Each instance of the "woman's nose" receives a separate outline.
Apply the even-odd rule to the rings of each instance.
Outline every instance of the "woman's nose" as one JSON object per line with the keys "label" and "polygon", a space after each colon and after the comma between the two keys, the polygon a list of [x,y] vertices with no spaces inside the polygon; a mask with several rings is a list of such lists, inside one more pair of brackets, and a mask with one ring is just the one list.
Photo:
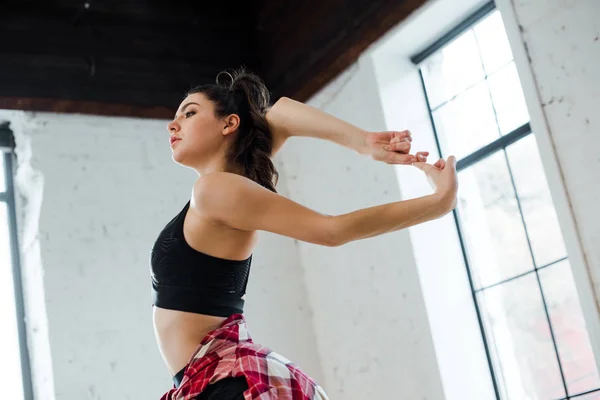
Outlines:
{"label": "woman's nose", "polygon": [[179,131],[180,127],[174,120],[167,125],[167,129],[171,134],[171,132],[175,132]]}

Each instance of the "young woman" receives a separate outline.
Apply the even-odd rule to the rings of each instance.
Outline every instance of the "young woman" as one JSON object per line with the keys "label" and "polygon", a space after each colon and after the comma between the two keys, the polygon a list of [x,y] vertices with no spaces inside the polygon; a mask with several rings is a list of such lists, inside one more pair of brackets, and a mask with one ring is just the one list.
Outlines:
{"label": "young woman", "polygon": [[[411,137],[409,131],[369,133],[304,104],[285,98],[280,99],[271,108],[268,90],[258,77],[243,70],[224,74],[230,79],[212,84],[196,87],[189,92],[168,127],[173,160],[180,165],[193,169],[200,175],[192,189],[191,197],[179,214],[168,223],[157,239],[151,254],[151,264],[155,331],[162,356],[174,380],[174,386],[161,400],[184,399],[263,399],[320,400],[327,399],[325,392],[312,379],[283,357],[253,342],[248,333],[243,315],[244,297],[253,252],[258,240],[258,231],[267,231],[323,246],[339,246],[349,242],[398,230],[441,217],[455,208],[457,185],[454,156],[431,165],[426,163],[427,152],[410,155]],[[277,174],[271,158],[289,136],[311,136],[333,141],[374,159],[392,164],[411,164],[424,171],[435,193],[424,197],[377,206],[338,216],[320,214],[277,194],[275,187]]]}

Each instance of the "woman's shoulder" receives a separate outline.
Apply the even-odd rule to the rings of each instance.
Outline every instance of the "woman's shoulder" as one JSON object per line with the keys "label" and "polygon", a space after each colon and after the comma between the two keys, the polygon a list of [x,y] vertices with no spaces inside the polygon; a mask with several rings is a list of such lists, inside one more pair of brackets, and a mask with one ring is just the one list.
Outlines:
{"label": "woman's shoulder", "polygon": [[192,194],[192,205],[195,209],[204,211],[210,214],[212,210],[222,210],[237,206],[246,199],[256,190],[255,186],[260,186],[251,180],[243,176],[227,172],[213,172],[202,176],[195,182]]}

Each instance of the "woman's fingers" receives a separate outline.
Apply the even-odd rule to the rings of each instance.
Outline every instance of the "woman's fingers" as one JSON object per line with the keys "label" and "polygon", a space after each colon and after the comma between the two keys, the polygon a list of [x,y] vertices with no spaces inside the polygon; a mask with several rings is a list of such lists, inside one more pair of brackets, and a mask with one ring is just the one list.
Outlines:
{"label": "woman's fingers", "polygon": [[412,142],[412,136],[410,132],[408,131],[404,131],[402,132],[396,132],[390,140],[390,143],[396,143],[404,141],[408,142]]}
{"label": "woman's fingers", "polygon": [[402,152],[407,153],[410,151],[411,147],[411,143],[407,141],[402,141],[400,142],[390,143],[389,145],[385,146],[385,149],[389,151],[398,151]]}
{"label": "woman's fingers", "polygon": [[426,162],[429,154],[430,153],[425,151],[423,152],[417,152],[415,156],[416,156],[418,162]]}
{"label": "woman's fingers", "polygon": [[405,154],[398,152],[394,152],[390,151],[385,153],[385,157],[383,159],[386,163],[391,164],[398,164],[409,165],[420,162],[422,163],[426,163],[427,157],[428,152],[420,152],[415,155],[411,154]]}
{"label": "woman's fingers", "polygon": [[389,144],[404,141],[412,142],[412,136],[409,130],[403,131],[390,131],[372,132],[368,132],[367,141],[370,143]]}
{"label": "woman's fingers", "polygon": [[382,160],[389,164],[396,164],[409,165],[417,161],[416,156],[410,154],[406,154],[399,152],[390,151],[385,153],[385,157]]}
{"label": "woman's fingers", "polygon": [[430,152],[418,152],[414,155],[410,154],[412,143],[412,133],[408,130],[401,131],[387,132],[388,134],[392,132],[392,136],[387,143],[379,143],[383,144],[383,149],[388,153],[382,155],[384,161],[390,164],[412,164],[418,162],[426,163]]}
{"label": "woman's fingers", "polygon": [[389,143],[392,144],[394,143],[409,142],[409,143],[413,141],[412,137],[409,136],[409,137],[400,138],[400,139],[393,138],[389,140]]}
{"label": "woman's fingers", "polygon": [[408,130],[403,130],[405,131],[394,132],[394,134],[391,140],[391,142],[394,142],[404,140],[412,141],[411,132]]}
{"label": "woman's fingers", "polygon": [[425,162],[415,162],[411,164],[417,168],[429,175],[432,172],[436,170],[432,165]]}

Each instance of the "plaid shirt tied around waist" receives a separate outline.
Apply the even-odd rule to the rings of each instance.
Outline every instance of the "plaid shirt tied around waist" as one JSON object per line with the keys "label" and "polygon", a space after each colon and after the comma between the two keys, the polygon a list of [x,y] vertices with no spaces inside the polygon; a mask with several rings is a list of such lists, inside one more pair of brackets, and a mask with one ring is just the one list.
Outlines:
{"label": "plaid shirt tied around waist", "polygon": [[243,314],[235,314],[226,319],[221,326],[207,335],[196,350],[185,372],[179,388],[173,388],[162,396],[160,400],[192,400],[202,392],[208,385],[229,377],[245,377],[249,388],[244,393],[245,400],[329,400],[322,388],[312,379],[287,359],[265,347],[254,343],[251,338]]}

